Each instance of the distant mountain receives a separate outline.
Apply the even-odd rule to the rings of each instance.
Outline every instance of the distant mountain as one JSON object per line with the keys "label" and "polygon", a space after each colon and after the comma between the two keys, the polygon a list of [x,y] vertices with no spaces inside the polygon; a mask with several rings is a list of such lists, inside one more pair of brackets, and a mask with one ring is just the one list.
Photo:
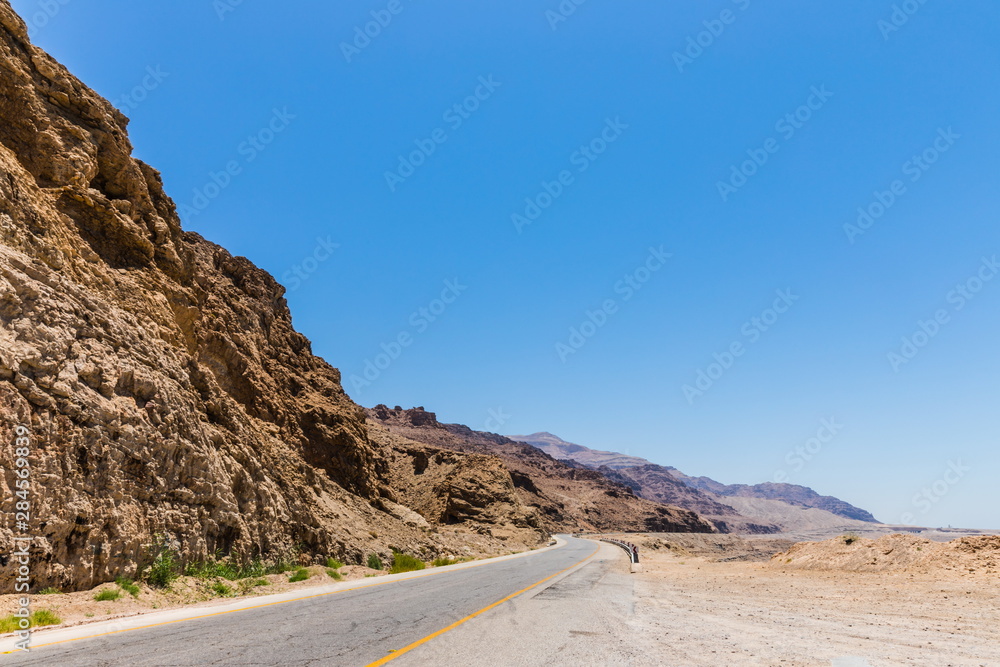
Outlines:
{"label": "distant mountain", "polygon": [[[843,524],[843,520],[878,523],[871,513],[832,496],[824,496],[805,486],[775,483],[726,485],[707,477],[691,477],[672,467],[654,464],[645,459],[611,451],[594,450],[562,439],[550,433],[542,432],[524,436],[509,436],[513,439],[534,445],[557,459],[568,460],[602,471],[609,478],[627,485],[642,497],[691,509],[711,520],[722,530],[757,533],[792,528],[798,530],[808,525],[825,528]],[[795,508],[818,510],[805,516]],[[743,498],[774,502],[742,502]]]}
{"label": "distant mountain", "polygon": [[539,432],[529,435],[513,435],[507,436],[512,440],[528,443],[541,449],[554,458],[562,460],[574,460],[586,466],[596,468],[603,466],[613,469],[644,465],[651,462],[644,459],[616,452],[593,450],[583,446],[568,442],[548,432]]}
{"label": "distant mountain", "polygon": [[721,496],[755,498],[778,500],[802,507],[822,509],[843,517],[865,522],[878,523],[877,519],[868,511],[861,509],[835,497],[821,495],[809,487],[784,483],[764,483],[753,485],[740,484],[726,485],[706,477],[693,478],[675,470],[673,475],[689,486]]}

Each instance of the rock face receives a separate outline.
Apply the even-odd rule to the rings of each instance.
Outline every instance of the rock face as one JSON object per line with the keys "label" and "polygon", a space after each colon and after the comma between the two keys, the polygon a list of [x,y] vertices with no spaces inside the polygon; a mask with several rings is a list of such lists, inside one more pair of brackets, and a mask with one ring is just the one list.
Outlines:
{"label": "rock face", "polygon": [[[26,29],[6,0],[0,0],[0,484],[4,489],[0,520],[0,555],[13,552],[14,427],[21,423],[32,430],[32,574],[35,587],[87,588],[120,575],[134,576],[157,535],[167,537],[185,561],[216,555],[269,556],[300,550],[308,558],[331,554],[355,563],[373,551],[389,555],[389,546],[430,555],[454,551],[454,542],[428,532],[419,515],[398,503],[390,487],[390,460],[369,438],[364,412],[343,393],[338,370],[311,354],[309,341],[293,329],[283,290],[270,275],[195,234],[183,232],[157,171],[132,157],[124,116],[42,51],[29,44]],[[468,517],[498,471],[459,460],[455,479],[468,480],[441,488],[444,523]],[[0,557],[0,585],[8,584],[14,565]]]}
{"label": "rock face", "polygon": [[536,447],[495,434],[475,431],[463,425],[440,423],[434,414],[421,408],[407,410],[380,405],[368,411],[370,421],[388,428],[392,433],[441,449],[498,457],[508,470],[520,502],[537,513],[539,525],[551,531],[602,531],[713,532],[714,526],[691,510],[638,497],[629,486],[610,480],[601,472],[576,464],[558,461]]}
{"label": "rock face", "polygon": [[464,528],[479,534],[527,543],[537,542],[548,536],[543,529],[537,510],[524,504],[518,495],[513,476],[500,457],[484,454],[469,454],[432,446],[402,437],[377,423],[371,423],[369,427],[372,440],[384,447],[389,465],[390,484],[399,501],[417,513],[429,524],[456,529]]}

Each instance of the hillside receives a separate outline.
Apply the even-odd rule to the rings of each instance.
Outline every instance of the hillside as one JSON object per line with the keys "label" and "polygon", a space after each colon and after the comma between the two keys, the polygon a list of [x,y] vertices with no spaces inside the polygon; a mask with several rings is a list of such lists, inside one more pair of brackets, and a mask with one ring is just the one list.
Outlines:
{"label": "hillside", "polygon": [[435,414],[420,407],[406,410],[379,405],[368,410],[369,420],[387,428],[394,434],[439,448],[475,454],[486,454],[499,457],[508,469],[523,503],[537,511],[542,525],[548,530],[593,531],[713,532],[713,526],[692,511],[637,497],[628,486],[611,481],[598,471],[556,460],[536,447],[495,434],[475,431],[463,425],[439,423]]}
{"label": "hillside", "polygon": [[[432,518],[432,527],[395,501],[396,461],[406,455],[370,438],[364,412],[345,395],[338,370],[311,353],[309,341],[294,329],[282,286],[251,262],[181,228],[174,202],[165,194],[159,172],[133,157],[126,117],[28,40],[26,27],[6,0],[0,0],[0,438],[9,445],[19,424],[30,430],[31,520],[16,535],[32,534],[31,573],[35,587],[82,588],[137,573],[159,540],[175,551],[182,563],[218,555],[238,558],[296,556],[307,563],[331,556],[356,564],[373,552],[388,556],[392,547],[431,557],[471,545],[485,553],[501,548],[502,538],[477,529],[480,517],[461,515],[460,500],[480,485],[476,475],[504,481],[498,462],[452,454],[450,465],[462,469],[436,491],[449,509]],[[513,506],[504,511],[505,488],[489,521],[507,524],[527,544],[541,538]],[[15,520],[12,494],[5,493],[0,522],[0,553],[12,554]],[[0,447],[0,474],[14,489],[14,448]],[[9,585],[15,562],[0,558],[0,584]]]}

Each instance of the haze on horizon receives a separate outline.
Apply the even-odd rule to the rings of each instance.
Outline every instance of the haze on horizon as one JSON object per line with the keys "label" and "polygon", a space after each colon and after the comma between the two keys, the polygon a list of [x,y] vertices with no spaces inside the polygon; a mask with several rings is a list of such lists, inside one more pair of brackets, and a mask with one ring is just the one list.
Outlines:
{"label": "haze on horizon", "polygon": [[[96,4],[14,0],[13,7],[32,24],[32,39],[128,114],[137,156],[161,171],[186,227],[267,269],[284,284],[297,327],[313,341],[314,350],[342,371],[346,391],[360,404],[423,405],[445,421],[503,433],[549,432],[590,448],[623,452],[727,483],[769,482],[778,474],[871,511],[882,521],[996,529],[992,477],[1000,465],[996,335],[1000,312],[997,159],[1000,147],[1000,8],[984,1],[921,4],[913,14],[894,15],[894,1],[773,5],[747,0],[675,5],[586,3],[554,20],[557,1],[482,6],[400,1],[386,19],[388,2],[278,6],[209,1],[142,8],[120,0]],[[788,462],[831,424],[839,426],[801,466]],[[367,42],[356,33],[375,19],[385,22]]]}

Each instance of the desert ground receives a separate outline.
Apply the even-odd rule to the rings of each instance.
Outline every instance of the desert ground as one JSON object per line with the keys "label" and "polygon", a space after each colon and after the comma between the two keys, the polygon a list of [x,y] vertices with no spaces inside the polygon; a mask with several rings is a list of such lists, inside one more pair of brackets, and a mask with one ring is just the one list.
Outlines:
{"label": "desert ground", "polygon": [[877,540],[840,538],[791,546],[770,536],[745,540],[728,536],[667,535],[629,536],[642,548],[643,572],[634,576],[635,608],[629,624],[639,636],[649,637],[646,650],[650,662],[638,657],[632,664],[793,666],[878,667],[885,665],[1000,665],[1000,643],[995,639],[1000,620],[1000,537],[964,538],[973,542],[941,544],[910,535],[883,536]]}

